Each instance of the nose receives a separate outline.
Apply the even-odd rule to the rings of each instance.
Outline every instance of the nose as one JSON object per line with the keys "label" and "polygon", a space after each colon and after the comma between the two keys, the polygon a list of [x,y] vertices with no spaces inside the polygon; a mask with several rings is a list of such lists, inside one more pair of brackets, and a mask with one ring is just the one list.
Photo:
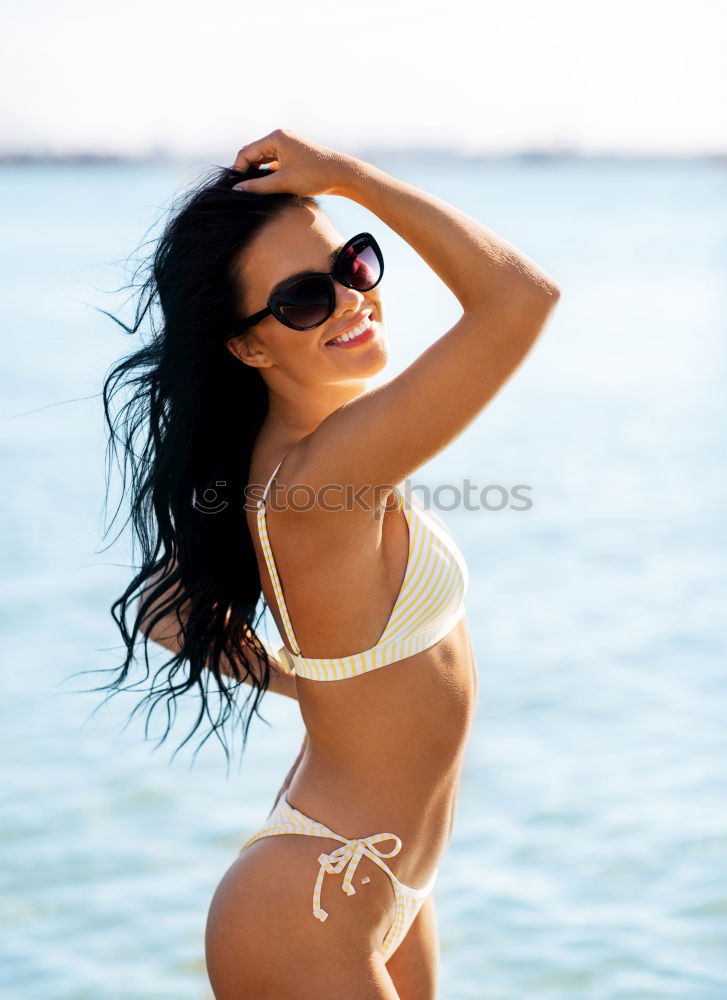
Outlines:
{"label": "nose", "polygon": [[365,297],[363,293],[340,283],[334,279],[334,285],[336,296],[336,314],[339,315],[349,311],[355,311],[359,310],[365,301]]}

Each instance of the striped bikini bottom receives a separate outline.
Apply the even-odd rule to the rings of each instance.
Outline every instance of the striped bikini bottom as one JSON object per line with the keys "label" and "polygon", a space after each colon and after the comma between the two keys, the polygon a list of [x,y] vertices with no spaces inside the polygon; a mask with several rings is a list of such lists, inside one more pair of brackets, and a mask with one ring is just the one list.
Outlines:
{"label": "striped bikini bottom", "polygon": [[[267,818],[266,825],[246,841],[240,849],[240,854],[255,841],[272,835],[293,834],[330,838],[341,842],[342,846],[329,853],[323,853],[318,856],[320,867],[313,891],[313,916],[323,923],[329,915],[321,906],[321,890],[325,874],[339,874],[346,868],[341,887],[347,895],[356,894],[352,882],[360,858],[365,855],[385,871],[391,882],[395,897],[395,915],[383,941],[382,956],[387,961],[394,953],[406,935],[425,899],[433,889],[439,869],[435,870],[428,883],[422,888],[416,889],[401,882],[382,859],[396,856],[403,846],[400,838],[390,833],[380,833],[362,838],[347,839],[293,807],[284,794]],[[395,846],[389,851],[381,850],[377,845],[392,840]],[[360,882],[368,882],[367,877]]]}

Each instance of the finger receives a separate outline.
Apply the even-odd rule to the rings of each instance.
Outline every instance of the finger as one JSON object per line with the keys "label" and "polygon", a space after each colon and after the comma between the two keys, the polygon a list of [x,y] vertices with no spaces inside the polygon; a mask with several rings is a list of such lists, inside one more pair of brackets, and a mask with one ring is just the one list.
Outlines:
{"label": "finger", "polygon": [[243,157],[239,154],[234,163],[232,169],[243,172],[252,166],[264,166],[273,163],[277,163],[276,154],[270,154],[262,155],[256,158],[251,156]]}
{"label": "finger", "polygon": [[238,190],[247,192],[264,193],[274,193],[284,190],[277,177],[273,176],[277,170],[270,170],[271,176],[254,178],[242,181],[234,185],[232,190]]}
{"label": "finger", "polygon": [[278,151],[275,142],[269,135],[264,138],[243,146],[239,151],[233,165],[235,169],[244,170],[253,165],[268,162],[277,158]]}
{"label": "finger", "polygon": [[[276,171],[280,168],[280,164],[278,160],[273,160],[266,164],[261,165],[259,164],[255,167],[266,170],[272,173]],[[249,168],[239,168],[233,166],[232,171],[244,173]]]}

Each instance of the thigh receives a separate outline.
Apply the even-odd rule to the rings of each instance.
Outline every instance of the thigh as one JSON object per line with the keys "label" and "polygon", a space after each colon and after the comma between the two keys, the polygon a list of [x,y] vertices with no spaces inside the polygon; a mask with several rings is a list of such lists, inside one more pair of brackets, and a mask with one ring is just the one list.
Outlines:
{"label": "thigh", "polygon": [[386,964],[400,1000],[436,1000],[439,962],[439,939],[433,893],[429,893],[402,942]]}
{"label": "thigh", "polygon": [[[292,835],[269,836],[251,845],[228,869],[215,891],[208,914],[205,938],[207,970],[216,1000],[341,1000],[400,1000],[376,945],[394,916],[393,892],[387,875],[365,857],[361,859],[354,881],[357,892],[350,897],[341,891],[342,876],[325,875],[322,902],[329,915],[323,923],[313,916],[312,893],[319,867],[318,855],[338,845],[329,839]],[[370,878],[360,891],[357,885],[361,876]]]}

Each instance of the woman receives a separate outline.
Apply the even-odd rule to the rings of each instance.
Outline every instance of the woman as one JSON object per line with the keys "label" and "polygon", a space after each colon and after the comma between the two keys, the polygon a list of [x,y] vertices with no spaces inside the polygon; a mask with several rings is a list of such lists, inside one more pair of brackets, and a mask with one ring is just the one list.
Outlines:
{"label": "woman", "polygon": [[[304,746],[263,826],[245,843],[213,895],[206,928],[206,961],[216,1000],[319,1000],[427,1000],[435,997],[438,944],[432,889],[452,829],[461,765],[477,696],[476,670],[464,607],[468,568],[444,522],[417,502],[404,502],[402,482],[447,445],[472,421],[521,363],[548,319],[560,293],[548,274],[489,229],[441,200],[364,162],[279,128],[241,149],[233,166],[190,199],[166,230],[155,255],[145,309],[157,294],[164,324],[151,347],[118,365],[107,388],[107,401],[124,374],[144,368],[134,403],[146,402],[152,424],[137,476],[137,530],[143,508],[159,532],[153,547],[146,533],[142,571],[116,606],[125,612],[134,589],[141,590],[138,622],[146,635],[176,652],[171,673],[187,662],[190,680],[169,688],[173,695],[212,676],[229,702],[224,677],[251,684],[257,700],[267,687],[298,699],[306,730]],[[324,193],[351,198],[407,241],[459,299],[463,316],[398,376],[373,390],[366,385],[388,362],[381,288],[384,258],[373,234],[340,235],[313,198]],[[256,634],[253,616],[261,591],[286,645],[273,657]]]}

